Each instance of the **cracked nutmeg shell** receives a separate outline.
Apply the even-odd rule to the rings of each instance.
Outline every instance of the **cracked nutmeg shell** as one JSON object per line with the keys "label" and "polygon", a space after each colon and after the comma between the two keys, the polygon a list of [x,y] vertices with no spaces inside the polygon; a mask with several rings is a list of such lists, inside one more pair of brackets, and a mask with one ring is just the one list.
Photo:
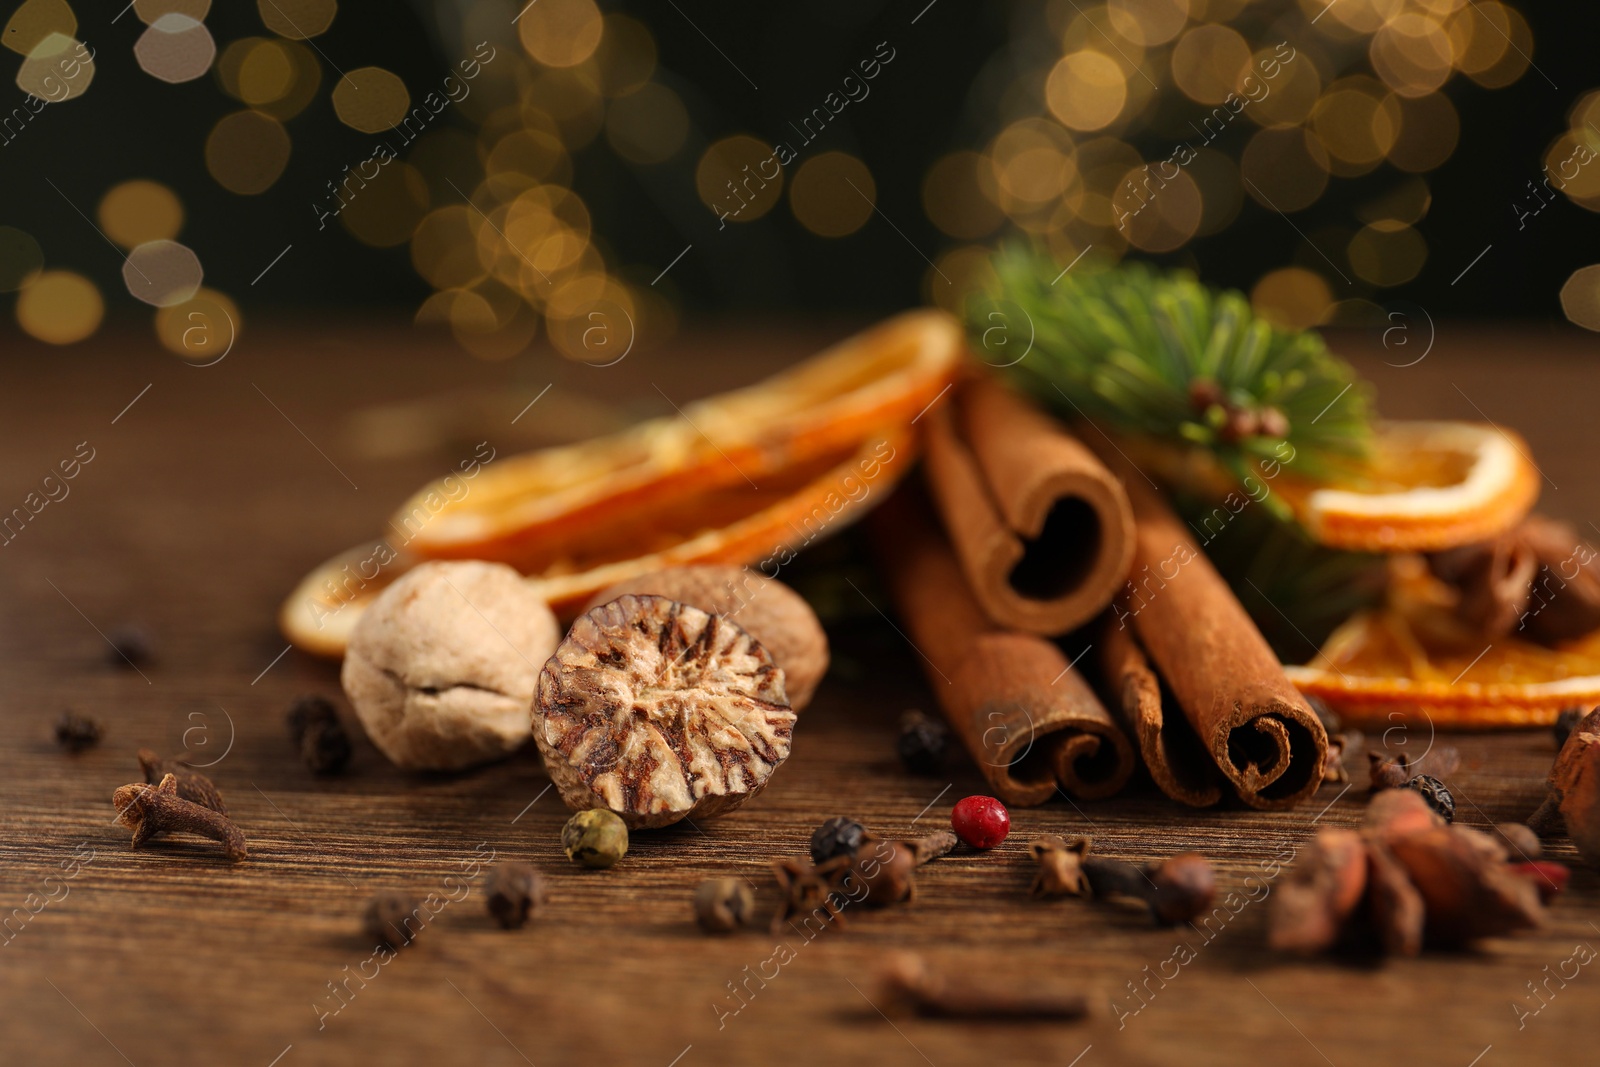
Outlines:
{"label": "cracked nutmeg shell", "polygon": [[745,630],[725,618],[664,597],[623,595],[580,616],[540,673],[532,730],[551,778],[572,810],[606,808],[619,814],[630,829],[660,827],[691,817],[710,817],[731,811],[762,789],[775,769],[789,754],[795,717],[785,694],[784,675],[767,650]]}

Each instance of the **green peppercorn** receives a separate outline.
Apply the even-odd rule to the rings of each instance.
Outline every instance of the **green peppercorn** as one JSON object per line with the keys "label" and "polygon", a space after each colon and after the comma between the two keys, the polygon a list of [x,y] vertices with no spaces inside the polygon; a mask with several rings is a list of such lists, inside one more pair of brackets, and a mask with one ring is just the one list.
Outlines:
{"label": "green peppercorn", "polygon": [[606,809],[590,809],[576,814],[566,823],[561,834],[562,845],[569,859],[580,865],[593,868],[609,868],[622,859],[628,850],[628,831],[623,821],[616,813]]}

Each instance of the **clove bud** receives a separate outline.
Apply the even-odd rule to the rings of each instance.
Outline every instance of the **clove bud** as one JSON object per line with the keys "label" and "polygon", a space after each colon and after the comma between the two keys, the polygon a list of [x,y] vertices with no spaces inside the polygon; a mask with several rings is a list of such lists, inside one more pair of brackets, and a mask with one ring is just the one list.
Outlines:
{"label": "clove bud", "polygon": [[860,902],[870,907],[880,907],[911,900],[915,893],[914,870],[929,861],[949,853],[957,842],[956,835],[949,831],[941,831],[920,839],[895,841],[868,839],[852,857],[843,882],[846,894],[854,899],[860,887]]}
{"label": "clove bud", "polygon": [[158,757],[154,751],[141,748],[136,755],[147,784],[158,785],[167,774],[172,774],[177,782],[178,795],[184,799],[222,814],[227,815],[227,809],[219,791],[210,778],[183,762],[182,756],[165,759]]}
{"label": "clove bud", "polygon": [[526,924],[531,914],[545,903],[545,888],[543,878],[530,864],[517,862],[500,863],[491,869],[485,883],[486,905],[491,916],[505,929],[519,928]]}
{"label": "clove bud", "polygon": [[1359,905],[1368,882],[1368,857],[1361,836],[1352,830],[1322,828],[1315,834],[1303,858],[1274,893],[1268,919],[1269,943],[1273,949],[1311,955],[1334,946],[1345,924]]}
{"label": "clove bud", "polygon": [[701,928],[712,933],[727,933],[749,922],[754,909],[753,895],[747,883],[740,878],[717,878],[703,881],[694,893],[693,906],[696,919]]}
{"label": "clove bud", "polygon": [[1042,898],[1070,895],[1077,896],[1088,896],[1091,890],[1083,869],[1083,861],[1090,847],[1090,839],[1082,837],[1065,840],[1058,836],[1051,835],[1037,838],[1028,845],[1029,854],[1040,867],[1030,890],[1031,895]]}
{"label": "clove bud", "polygon": [[1146,906],[1154,919],[1164,925],[1172,925],[1193,919],[1209,908],[1215,896],[1215,878],[1209,862],[1198,852],[1185,852],[1141,869],[1129,863],[1089,856],[1081,863],[1094,897],[1139,902]]}
{"label": "clove bud", "polygon": [[243,834],[225,815],[179,797],[176,777],[169,773],[155,786],[144,783],[124,785],[113,792],[113,802],[117,810],[117,821],[133,831],[132,848],[137,849],[161,833],[168,832],[194,833],[222,843],[229,861],[238,862],[247,858],[248,852]]}

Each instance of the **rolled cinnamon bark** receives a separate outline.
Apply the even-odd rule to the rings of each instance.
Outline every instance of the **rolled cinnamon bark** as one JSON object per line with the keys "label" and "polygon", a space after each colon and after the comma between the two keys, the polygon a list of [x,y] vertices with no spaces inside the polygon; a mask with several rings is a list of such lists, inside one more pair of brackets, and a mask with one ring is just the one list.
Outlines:
{"label": "rolled cinnamon bark", "polygon": [[953,404],[930,411],[926,462],[934,498],[973,594],[988,616],[1005,627],[1047,635],[1061,635],[1089,621],[1105,607],[1127,575],[1133,548],[1133,515],[1121,486],[1096,457],[1058,423],[1006,387],[987,377],[975,377],[960,386]]}
{"label": "rolled cinnamon bark", "polygon": [[[1328,739],[1320,722],[1284,673],[1280,663],[1226,583],[1188,535],[1182,522],[1132,465],[1118,455],[1103,456],[1121,478],[1136,517],[1136,545],[1131,576],[1112,606],[1111,630],[1129,629],[1176,701],[1204,750],[1247,805],[1263,809],[1290,808],[1320,787]],[[1135,678],[1134,721],[1145,757],[1163,790],[1185,803],[1202,804],[1210,794],[1202,779],[1178,773],[1175,753],[1183,753],[1183,742],[1168,736],[1177,724],[1164,721],[1134,658],[1123,648],[1119,653],[1124,691]],[[1171,775],[1163,782],[1148,739],[1154,734]]]}
{"label": "rolled cinnamon bark", "polygon": [[1053,643],[1036,635],[1005,630],[991,622],[973,596],[919,486],[906,485],[870,518],[872,540],[898,611],[936,697],[951,726],[998,797],[1010,804],[1030,807],[1050,799],[1059,783],[1074,796],[1091,799],[1112,795],[1123,787],[1136,764],[1132,744],[1081,676]]}

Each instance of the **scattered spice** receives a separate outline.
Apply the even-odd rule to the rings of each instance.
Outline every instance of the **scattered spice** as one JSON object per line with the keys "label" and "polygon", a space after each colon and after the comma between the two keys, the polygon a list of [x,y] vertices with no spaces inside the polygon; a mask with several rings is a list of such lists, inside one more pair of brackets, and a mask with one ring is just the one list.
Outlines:
{"label": "scattered spice", "polygon": [[352,744],[332,703],[321,696],[307,695],[296,700],[286,717],[290,740],[299,752],[308,769],[317,774],[337,774],[343,771],[352,756]]}
{"label": "scattered spice", "polygon": [[1404,752],[1392,757],[1376,751],[1367,752],[1369,762],[1370,792],[1404,787],[1411,777],[1409,756]]}
{"label": "scattered spice", "polygon": [[[1492,640],[1514,632],[1550,647],[1600,628],[1600,562],[1595,549],[1580,537],[1574,526],[1532,513],[1518,525],[1489,541],[1459,547],[1427,557],[1434,574],[1461,592],[1456,614]],[[1549,588],[1554,577],[1557,589]]]}
{"label": "scattered spice", "polygon": [[238,862],[247,858],[248,852],[243,833],[225,815],[179,796],[177,778],[167,773],[156,786],[143,783],[124,785],[114,791],[113,802],[117,810],[117,821],[133,831],[132,848],[137,849],[161,833],[168,832],[194,833],[222,843],[229,861]]}
{"label": "scattered spice", "polygon": [[1004,841],[1010,830],[1010,819],[1008,811],[1000,801],[993,797],[977,795],[964,798],[955,805],[952,811],[951,822],[952,828],[962,841],[971,847],[985,850],[994,848]]}
{"label": "scattered spice", "polygon": [[907,770],[916,775],[935,776],[942,773],[948,752],[950,733],[948,726],[941,720],[931,718],[921,711],[913,709],[903,713],[899,720],[900,731],[896,744],[897,754]]}
{"label": "scattered spice", "polygon": [[1345,783],[1349,781],[1349,776],[1344,764],[1344,759],[1347,749],[1352,748],[1354,740],[1359,739],[1360,734],[1329,734],[1328,746],[1324,762],[1322,777],[1323,783]]}
{"label": "scattered spice", "polygon": [[894,841],[871,839],[851,857],[845,876],[844,884],[849,895],[854,899],[858,886],[862,894],[859,902],[871,907],[880,907],[912,900],[915,894],[914,870],[927,862],[949,853],[958,841],[956,835],[946,830],[919,839]]}
{"label": "scattered spice", "polygon": [[804,861],[784,859],[772,861],[772,867],[782,898],[770,924],[770,931],[776,936],[797,917],[803,922],[820,911],[840,928],[844,928],[842,885],[846,873],[855,858],[849,855],[838,855],[818,864],[808,865]]}
{"label": "scattered spice", "polygon": [[1412,789],[1419,793],[1430,808],[1440,815],[1446,823],[1454,822],[1455,806],[1454,797],[1446,786],[1438,778],[1427,775],[1418,775],[1405,783],[1405,788]]}
{"label": "scattered spice", "polygon": [[[1209,909],[1215,896],[1215,877],[1209,862],[1198,852],[1184,852],[1142,868],[1128,862],[1086,855],[1082,860],[1082,869],[1094,898],[1138,904],[1160,924],[1171,925],[1190,920]],[[1085,841],[1084,852],[1090,846]]]}
{"label": "scattered spice", "polygon": [[102,739],[104,732],[102,725],[96,719],[65,711],[55,725],[55,736],[58,743],[68,751],[76,754],[93,747]]}
{"label": "scattered spice", "polygon": [[1506,845],[1521,836],[1512,823],[1497,836],[1447,823],[1426,797],[1426,776],[1418,776],[1412,787],[1382,791],[1371,800],[1361,831],[1322,829],[1271,899],[1268,918],[1269,942],[1277,949],[1307,954],[1325,950],[1340,942],[1371,938],[1388,954],[1415,956],[1426,941],[1443,947],[1460,948],[1479,939],[1537,926],[1544,920],[1543,903],[1566,883],[1555,871],[1546,879],[1539,863],[1509,864]]}
{"label": "scattered spice", "polygon": [[1015,981],[981,981],[966,973],[954,978],[933,972],[919,955],[896,952],[888,961],[880,977],[880,1000],[890,1012],[913,1013],[928,1016],[986,1021],[1058,1019],[1078,1019],[1088,1014],[1088,998],[1085,994],[1043,990],[1030,986],[1019,988]]}
{"label": "scattered spice", "polygon": [[1552,728],[1553,734],[1558,751],[1565,745],[1567,740],[1586,714],[1586,710],[1578,706],[1572,706],[1561,710]]}
{"label": "scattered spice", "polygon": [[504,929],[516,929],[525,925],[531,914],[545,903],[546,893],[543,878],[530,864],[519,862],[509,862],[496,865],[489,872],[485,885],[487,911]]}
{"label": "scattered spice", "polygon": [[1550,861],[1536,860],[1509,865],[1512,871],[1533,881],[1542,903],[1549,904],[1554,897],[1565,891],[1570,879],[1570,869],[1565,865]]}
{"label": "scattered spice", "polygon": [[569,859],[578,865],[593,868],[609,868],[621,860],[627,852],[629,843],[628,829],[619,815],[607,809],[590,809],[574,814],[564,826],[561,833],[562,846]]}
{"label": "scattered spice", "polygon": [[113,627],[106,636],[111,647],[107,651],[107,662],[112,666],[133,670],[148,666],[154,658],[152,642],[147,630],[132,622]]}
{"label": "scattered spice", "polygon": [[178,797],[226,815],[227,809],[220,792],[210,778],[182,761],[182,757],[160,758],[153,750],[141,748],[136,755],[147,784],[157,785],[170,773],[177,781]]}
{"label": "scattered spice", "polygon": [[398,949],[412,943],[424,924],[415,914],[422,908],[422,901],[404,891],[388,890],[375,895],[367,905],[363,920],[363,932],[377,945]]}
{"label": "scattered spice", "polygon": [[1047,898],[1069,895],[1088,896],[1091,889],[1081,866],[1090,846],[1089,838],[1079,837],[1066,840],[1058,836],[1050,835],[1037,838],[1028,844],[1029,853],[1040,868],[1029,890],[1034,897]]}
{"label": "scattered spice", "polygon": [[1547,781],[1547,796],[1540,808],[1526,821],[1536,833],[1546,836],[1564,823],[1569,836],[1583,858],[1589,865],[1600,865],[1600,707],[1586,715],[1572,731],[1557,756]]}
{"label": "scattered spice", "polygon": [[1524,823],[1501,822],[1494,827],[1494,833],[1505,848],[1509,856],[1522,861],[1533,861],[1539,859],[1542,853],[1542,842],[1536,833]]}
{"label": "scattered spice", "polygon": [[693,896],[693,908],[697,922],[703,930],[713,933],[725,933],[747,924],[751,919],[754,908],[754,899],[749,885],[740,878],[716,878],[702,882]]}
{"label": "scattered spice", "polygon": [[820,864],[838,855],[854,855],[868,836],[865,827],[856,820],[842,816],[828,819],[814,831],[810,841],[810,853],[813,863]]}

